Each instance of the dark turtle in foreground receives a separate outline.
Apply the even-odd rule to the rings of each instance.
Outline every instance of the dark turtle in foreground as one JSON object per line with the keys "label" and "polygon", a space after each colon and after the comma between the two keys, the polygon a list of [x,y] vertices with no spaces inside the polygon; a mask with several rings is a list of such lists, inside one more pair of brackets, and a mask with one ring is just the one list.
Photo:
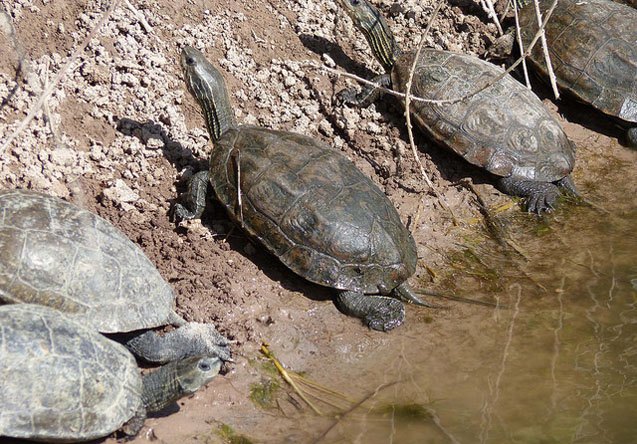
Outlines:
{"label": "dark turtle in foreground", "polygon": [[[505,75],[492,86],[461,101],[450,103],[412,102],[411,111],[420,128],[439,143],[455,152],[471,163],[499,177],[499,185],[504,192],[526,198],[527,210],[538,214],[551,209],[559,195],[559,186],[575,194],[576,190],[569,176],[575,164],[574,146],[568,139],[560,125],[548,112],[537,97],[509,75]],[[440,100],[461,98],[492,82],[504,73],[502,69],[475,57],[446,51],[424,48],[420,54],[413,79],[411,95],[427,99]],[[401,53],[386,22],[377,9],[365,0],[339,0],[340,4],[367,39],[376,57],[386,70],[386,74],[376,77],[375,82],[404,92],[416,53]],[[360,93],[350,90],[339,93],[339,101],[360,105],[368,105],[379,96],[378,88],[366,88]]]}
{"label": "dark turtle in foreground", "polygon": [[184,47],[181,60],[188,88],[201,106],[214,146],[210,156],[209,170],[195,174],[189,184],[187,199],[189,209],[177,203],[174,214],[179,220],[200,217],[204,209],[207,189],[210,184],[216,197],[226,208],[230,217],[293,271],[309,281],[339,290],[336,302],[341,311],[360,318],[373,329],[388,330],[400,325],[404,318],[404,306],[398,299],[424,305],[405,282],[415,272],[417,260],[416,245],[410,233],[404,226],[394,206],[370,179],[361,173],[345,156],[313,138],[293,133],[236,124],[223,77],[200,52],[190,47]]}
{"label": "dark turtle in foreground", "polygon": [[[135,354],[151,362],[165,362],[193,355],[217,355],[224,360],[230,357],[227,339],[218,333],[212,324],[188,323],[176,314],[173,308],[175,296],[172,290],[140,248],[106,220],[61,199],[32,191],[30,190],[0,190],[0,303],[34,303],[55,308],[103,333],[121,333],[134,332],[126,344]],[[154,331],[139,331],[166,325],[171,324],[181,327],[161,336]]]}
{"label": "dark turtle in foreground", "polygon": [[142,427],[147,413],[161,410],[183,396],[194,393],[218,374],[222,361],[216,357],[191,357],[169,363],[142,377],[133,356],[123,346],[104,337],[93,329],[56,310],[44,306],[29,304],[0,306],[0,399],[2,403],[0,418],[0,436],[22,438],[47,442],[78,442],[104,437],[119,429],[129,435],[135,435]]}
{"label": "dark turtle in foreground", "polygon": [[[629,145],[637,148],[637,9],[607,0],[559,0],[544,29],[551,62],[559,88],[577,99],[618,120],[621,125],[628,128],[627,139]],[[531,43],[538,29],[534,5],[529,0],[519,13],[522,40],[525,48]],[[548,73],[541,45],[536,43],[529,56],[533,67],[547,79]],[[544,15],[552,4],[553,0],[539,0],[540,9]]]}

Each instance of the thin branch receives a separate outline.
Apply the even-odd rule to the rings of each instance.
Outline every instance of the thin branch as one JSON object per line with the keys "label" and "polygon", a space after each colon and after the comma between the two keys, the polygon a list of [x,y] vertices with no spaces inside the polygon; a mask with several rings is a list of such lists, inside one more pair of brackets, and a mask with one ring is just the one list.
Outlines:
{"label": "thin branch", "polygon": [[[514,7],[513,8],[515,20],[515,34],[516,38],[519,48],[520,54],[524,54],[524,47],[521,36],[521,30],[519,22],[518,4],[518,0],[513,0]],[[528,71],[526,59],[522,59],[522,67],[525,83],[527,88],[531,89],[531,86]]]}
{"label": "thin branch", "polygon": [[[109,7],[98,23],[81,43],[73,52],[64,66],[60,70],[41,95],[26,117],[14,131],[0,147],[0,156],[29,124],[41,108],[57,87],[66,74],[73,71],[71,68],[75,63],[81,52],[86,48],[102,26],[103,26],[119,3],[119,0],[112,0]],[[75,69],[81,65],[78,64]]]}
{"label": "thin branch", "polygon": [[412,153],[422,175],[430,189],[444,208],[451,214],[454,226],[458,225],[457,219],[452,209],[447,204],[443,197],[437,191],[428,176],[421,162],[414,140],[411,120],[410,105],[410,97],[414,74],[423,47],[428,33],[433,23],[443,4],[443,0],[439,1],[430,17],[426,28],[421,36],[419,44],[414,56],[413,63],[410,70],[408,79],[405,88],[406,91],[404,101],[405,115],[410,145]]}
{"label": "thin branch", "polygon": [[494,5],[492,0],[481,0],[481,2],[483,9],[488,15],[488,17],[492,19],[497,28],[499,35],[503,35],[503,30],[497,15],[495,11]]}
{"label": "thin branch", "polygon": [[[559,99],[560,95],[558,90],[555,76],[550,57],[548,50],[548,47],[544,30],[545,26],[542,26],[542,17],[540,9],[538,0],[533,0],[537,21],[537,22],[540,27],[538,31],[540,33],[541,45],[550,81],[551,86],[554,94],[555,99]],[[555,0],[554,6],[557,4],[557,0]]]}

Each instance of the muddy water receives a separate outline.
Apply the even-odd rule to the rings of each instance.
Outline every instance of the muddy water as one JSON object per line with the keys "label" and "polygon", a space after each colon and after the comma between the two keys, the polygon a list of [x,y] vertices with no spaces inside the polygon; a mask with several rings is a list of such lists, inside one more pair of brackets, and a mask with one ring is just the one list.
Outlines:
{"label": "muddy water", "polygon": [[458,328],[436,339],[432,347],[422,347],[424,332],[431,328],[426,318],[413,320],[391,335],[392,339],[369,356],[365,372],[371,389],[378,388],[378,393],[360,407],[344,416],[323,442],[478,443],[624,443],[637,442],[637,222],[636,174],[632,164],[612,168],[603,185],[588,192],[611,213],[571,205],[542,223],[514,214],[503,220],[511,237],[527,257],[497,253],[479,242],[469,246],[459,265],[471,271],[457,282],[464,294],[483,299],[497,299],[506,309],[470,309],[459,320]]}

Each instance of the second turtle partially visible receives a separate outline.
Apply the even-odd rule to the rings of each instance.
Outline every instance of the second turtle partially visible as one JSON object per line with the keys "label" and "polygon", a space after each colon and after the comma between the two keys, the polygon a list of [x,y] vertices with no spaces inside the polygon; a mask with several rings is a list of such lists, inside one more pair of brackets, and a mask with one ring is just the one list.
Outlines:
{"label": "second turtle partially visible", "polygon": [[[527,211],[538,213],[552,209],[559,194],[559,186],[577,195],[575,187],[569,176],[575,164],[575,150],[559,123],[551,116],[537,97],[498,67],[472,56],[427,48],[423,48],[416,63],[411,91],[411,95],[432,100],[428,102],[412,101],[411,111],[418,126],[436,141],[460,155],[469,162],[485,169],[499,178],[500,188],[506,193],[526,198]],[[376,77],[376,82],[404,93],[415,58],[415,52],[402,53],[399,48],[384,18],[367,0],[339,0],[340,4],[367,39],[376,57],[386,70],[386,74]],[[338,93],[341,101],[358,105],[368,105],[380,95],[378,89],[366,88],[360,93],[348,90]],[[471,95],[489,83],[494,85]]]}
{"label": "second turtle partially visible", "polygon": [[178,204],[174,209],[177,219],[189,219],[201,216],[206,204],[205,196],[209,186],[232,218],[292,270],[309,281],[339,290],[336,302],[341,311],[360,318],[374,330],[391,330],[404,320],[404,305],[395,298],[424,305],[411,290],[406,281],[416,271],[417,255],[415,243],[389,199],[343,155],[315,139],[298,134],[236,124],[223,77],[198,50],[186,46],[182,52],[182,65],[188,88],[201,106],[214,146],[211,153],[209,170],[195,174],[189,184],[186,207]]}
{"label": "second turtle partially visible", "polygon": [[[29,190],[0,190],[0,303],[30,303],[44,305],[60,310],[76,320],[106,334],[127,333],[125,340],[130,350],[147,361],[161,363],[196,355],[213,355],[225,360],[230,358],[227,339],[217,332],[213,324],[188,323],[174,312],[175,296],[171,288],[141,249],[105,219],[61,199]],[[180,327],[163,335],[149,329],[173,323]]]}

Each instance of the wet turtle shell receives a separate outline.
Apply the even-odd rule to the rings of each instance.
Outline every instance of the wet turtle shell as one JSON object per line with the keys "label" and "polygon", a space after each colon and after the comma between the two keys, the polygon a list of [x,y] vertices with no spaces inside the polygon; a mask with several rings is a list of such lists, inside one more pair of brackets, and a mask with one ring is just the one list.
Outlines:
{"label": "wet turtle shell", "polygon": [[[542,182],[555,182],[569,175],[574,166],[575,158],[574,148],[558,122],[548,113],[539,99],[530,91],[510,76],[506,75],[492,86],[464,100],[453,103],[441,103],[411,102],[410,108],[419,126],[439,142],[463,157],[472,164],[479,166],[498,176],[505,177],[510,176]],[[433,49],[422,49],[413,78],[411,94],[428,99],[456,99],[467,95],[481,87],[490,83],[504,72],[501,68],[472,56]],[[391,72],[392,85],[398,90],[405,91],[415,53],[406,53],[399,56]]]}
{"label": "wet turtle shell", "polygon": [[[213,190],[228,212],[245,230],[260,241],[290,269],[312,282],[337,289],[385,295],[410,277],[416,270],[417,255],[415,243],[409,231],[404,227],[394,206],[370,179],[361,173],[346,157],[312,138],[298,134],[249,126],[240,126],[226,130],[216,142],[211,154],[209,175]],[[237,190],[237,172],[241,175],[240,190]],[[238,204],[239,192],[242,200],[241,209]]]}
{"label": "wet turtle shell", "polygon": [[0,306],[0,398],[3,402],[0,417],[0,435],[49,442],[66,442],[85,441],[105,436],[117,430],[142,409],[142,381],[135,359],[123,346],[110,340],[88,327],[51,308],[29,304]]}
{"label": "wet turtle shell", "polygon": [[[626,122],[637,123],[637,11],[633,8],[605,0],[588,0],[584,1],[560,0],[548,22],[545,31],[551,61],[559,87],[582,101],[591,105],[605,114],[616,117]],[[538,29],[534,7],[531,3],[520,10],[520,21],[523,43],[528,46]],[[530,60],[541,73],[548,77],[546,66],[541,46],[537,43],[530,55]],[[552,0],[540,0],[540,9],[544,12],[550,8]]]}
{"label": "wet turtle shell", "polygon": [[61,199],[32,191],[18,190],[0,190],[0,301],[12,303],[36,303],[58,309],[81,321],[87,322],[103,333],[126,332],[151,328],[172,323],[177,315],[173,312],[174,296],[172,290],[140,248],[106,220]]}

